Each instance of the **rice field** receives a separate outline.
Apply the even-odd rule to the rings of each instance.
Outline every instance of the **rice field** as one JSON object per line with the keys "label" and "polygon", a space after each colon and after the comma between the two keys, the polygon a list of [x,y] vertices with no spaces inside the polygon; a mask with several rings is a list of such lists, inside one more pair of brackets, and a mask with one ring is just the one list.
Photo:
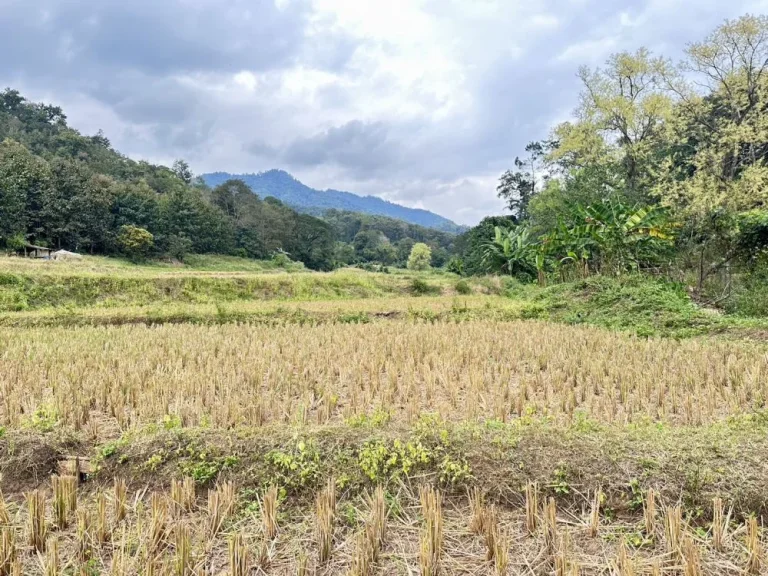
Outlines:
{"label": "rice field", "polygon": [[203,421],[220,428],[276,424],[339,422],[375,412],[385,413],[395,422],[410,423],[423,412],[435,412],[448,421],[495,419],[503,422],[533,414],[568,423],[578,414],[605,423],[630,423],[647,420],[674,424],[703,425],[762,409],[768,394],[768,350],[760,345],[710,340],[639,339],[592,328],[559,326],[542,322],[473,321],[460,323],[396,322],[390,323],[262,326],[232,324],[215,326],[180,325],[0,330],[0,425],[15,427],[41,415],[73,430],[88,427],[92,415],[112,417],[122,430],[178,417],[184,426],[199,426]]}
{"label": "rice field", "polygon": [[535,484],[527,485],[524,506],[514,511],[488,503],[480,492],[472,491],[461,501],[446,502],[441,491],[423,487],[417,494],[394,494],[378,488],[355,499],[347,499],[332,481],[319,490],[312,511],[304,516],[287,513],[288,504],[274,486],[245,500],[231,483],[222,483],[200,495],[191,480],[174,480],[168,492],[132,493],[121,480],[83,499],[75,477],[54,477],[47,490],[29,491],[21,503],[3,502],[0,512],[0,574],[70,574],[151,575],[176,576],[273,574],[277,575],[348,574],[356,576],[414,574],[433,576],[441,574],[471,575],[550,574],[569,576],[583,574],[628,575],[736,575],[764,573],[764,542],[755,518],[736,523],[720,499],[711,504],[715,520],[708,532],[691,530],[679,506],[665,504],[646,492],[637,522],[605,519],[606,506],[601,491],[589,495],[590,503],[581,511],[560,510],[553,498],[544,498]]}
{"label": "rice field", "polygon": [[768,346],[763,342],[721,338],[643,338],[600,328],[535,321],[538,302],[500,297],[504,284],[497,279],[474,279],[459,292],[452,276],[423,276],[432,295],[414,296],[412,277],[346,271],[329,275],[236,269],[239,263],[199,263],[206,270],[134,267],[88,258],[67,268],[25,262],[23,271],[0,267],[5,311],[0,314],[0,489],[0,576],[117,575],[121,576],[384,575],[681,576],[766,574],[764,518],[768,512]]}

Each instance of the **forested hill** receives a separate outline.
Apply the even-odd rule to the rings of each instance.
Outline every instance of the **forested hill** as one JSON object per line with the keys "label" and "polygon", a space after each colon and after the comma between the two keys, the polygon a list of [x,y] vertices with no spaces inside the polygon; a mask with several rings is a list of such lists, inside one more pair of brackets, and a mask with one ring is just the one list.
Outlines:
{"label": "forested hill", "polygon": [[170,257],[181,261],[188,252],[229,254],[262,259],[287,255],[311,268],[326,270],[334,267],[335,238],[332,227],[320,219],[295,211],[274,198],[260,198],[240,182],[223,183],[212,190],[193,176],[185,161],[177,161],[172,168],[131,160],[113,149],[109,140],[102,134],[87,136],[68,126],[64,112],[57,106],[29,102],[15,90],[0,91],[0,249],[18,249],[27,243],[96,254],[120,254],[134,258]]}
{"label": "forested hill", "polygon": [[422,226],[456,234],[463,232],[464,228],[445,218],[426,210],[409,208],[372,196],[359,196],[352,193],[329,189],[324,191],[314,189],[307,186],[283,170],[270,170],[262,173],[236,175],[220,172],[202,175],[202,177],[208,186],[214,187],[230,179],[241,179],[260,196],[273,196],[300,211],[316,213],[318,209],[323,210],[333,209],[368,214],[386,216]]}

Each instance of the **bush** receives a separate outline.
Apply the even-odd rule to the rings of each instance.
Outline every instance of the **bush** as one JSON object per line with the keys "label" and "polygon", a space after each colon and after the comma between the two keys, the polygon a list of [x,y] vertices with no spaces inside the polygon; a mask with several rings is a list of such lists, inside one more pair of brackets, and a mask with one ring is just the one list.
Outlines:
{"label": "bush", "polygon": [[193,245],[192,241],[185,236],[171,235],[168,239],[168,247],[167,252],[170,257],[182,262],[183,262],[186,256],[192,251]]}
{"label": "bush", "polygon": [[464,274],[464,263],[462,259],[458,257],[452,257],[448,262],[446,266],[447,271],[458,275],[463,276]]}
{"label": "bush", "polygon": [[22,248],[26,245],[26,240],[23,234],[17,234],[6,239],[5,243],[6,247],[10,250],[18,250]]}
{"label": "bush", "polygon": [[463,295],[467,295],[472,294],[472,289],[469,283],[465,280],[460,280],[455,284],[455,289],[457,293]]}
{"label": "bush", "polygon": [[276,252],[272,258],[272,262],[279,268],[288,268],[293,262],[287,254],[283,252]]}
{"label": "bush", "polygon": [[440,288],[429,284],[421,278],[414,278],[411,282],[411,292],[415,295],[419,296],[424,295],[440,294]]}
{"label": "bush", "polygon": [[146,257],[154,245],[154,236],[146,229],[131,225],[123,225],[120,229],[117,239],[117,243],[121,251],[133,260],[138,260]]}

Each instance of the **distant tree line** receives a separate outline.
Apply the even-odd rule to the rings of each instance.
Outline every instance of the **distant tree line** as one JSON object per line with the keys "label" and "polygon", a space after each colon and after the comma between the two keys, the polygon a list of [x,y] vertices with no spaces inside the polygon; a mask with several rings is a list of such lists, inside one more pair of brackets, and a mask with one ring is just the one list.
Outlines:
{"label": "distant tree line", "polygon": [[29,243],[95,254],[121,254],[136,258],[165,256],[183,260],[186,253],[216,253],[263,259],[278,256],[298,261],[315,270],[328,270],[337,266],[370,262],[405,266],[414,243],[427,242],[433,250],[433,265],[440,266],[447,260],[454,236],[391,219],[330,210],[323,218],[299,213],[273,197],[260,198],[240,180],[229,180],[212,189],[194,177],[188,165],[179,159],[171,168],[132,160],[116,152],[103,134],[84,136],[67,125],[65,113],[59,107],[28,102],[15,90],[8,89],[0,94],[0,246],[11,248]]}

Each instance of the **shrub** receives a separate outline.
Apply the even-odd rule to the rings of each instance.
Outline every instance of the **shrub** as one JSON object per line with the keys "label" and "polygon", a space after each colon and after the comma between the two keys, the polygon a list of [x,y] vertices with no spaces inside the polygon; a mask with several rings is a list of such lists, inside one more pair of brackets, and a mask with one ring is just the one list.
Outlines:
{"label": "shrub", "polygon": [[182,262],[183,262],[187,254],[191,252],[193,245],[191,240],[185,236],[171,235],[168,239],[168,247],[167,252],[170,257]]}
{"label": "shrub", "polygon": [[272,261],[277,267],[282,268],[287,268],[291,265],[292,261],[290,257],[286,253],[282,252],[278,252],[273,255]]}
{"label": "shrub", "polygon": [[118,246],[123,253],[132,259],[136,260],[145,258],[154,246],[154,236],[147,230],[143,228],[131,225],[123,225],[120,229],[117,239]]}
{"label": "shrub", "polygon": [[446,266],[447,271],[458,275],[463,276],[464,274],[464,262],[462,258],[456,257],[452,257],[448,262]]}
{"label": "shrub", "polygon": [[464,295],[468,295],[472,293],[472,289],[469,283],[465,280],[460,280],[455,284],[455,289],[458,294]]}
{"label": "shrub", "polygon": [[411,282],[411,291],[414,295],[418,295],[439,294],[441,290],[437,287],[429,284],[421,278],[414,278]]}

